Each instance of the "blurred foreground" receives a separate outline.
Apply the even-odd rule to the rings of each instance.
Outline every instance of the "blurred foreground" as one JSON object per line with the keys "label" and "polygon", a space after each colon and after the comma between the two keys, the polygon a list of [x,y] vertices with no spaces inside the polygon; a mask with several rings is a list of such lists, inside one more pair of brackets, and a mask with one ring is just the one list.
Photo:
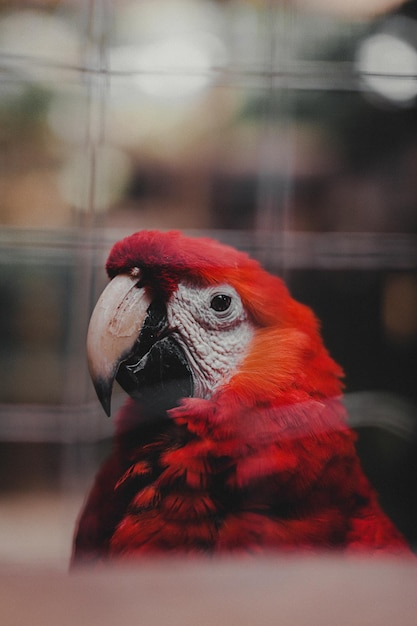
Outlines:
{"label": "blurred foreground", "polygon": [[50,569],[31,569],[9,568],[0,570],[0,604],[2,608],[2,623],[6,626],[29,623],[34,626],[87,624],[105,626],[115,623],[181,626],[210,625],[245,626],[277,624],[281,626],[374,626],[415,626],[417,611],[417,565],[413,562],[345,560],[325,556],[319,559],[293,559],[197,561],[188,562],[173,560],[143,562],[137,567],[110,568],[97,571],[82,570],[69,576]]}

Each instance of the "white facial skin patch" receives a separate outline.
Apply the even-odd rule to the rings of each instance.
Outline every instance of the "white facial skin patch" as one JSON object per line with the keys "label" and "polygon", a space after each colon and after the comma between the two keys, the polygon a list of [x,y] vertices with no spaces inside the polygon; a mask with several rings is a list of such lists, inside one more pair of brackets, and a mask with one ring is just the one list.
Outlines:
{"label": "white facial skin patch", "polygon": [[248,317],[237,292],[229,284],[206,287],[197,287],[180,283],[167,305],[168,322],[173,335],[185,351],[193,374],[194,384],[194,396],[208,399],[222,385],[228,382],[246,355],[255,331],[255,325]]}

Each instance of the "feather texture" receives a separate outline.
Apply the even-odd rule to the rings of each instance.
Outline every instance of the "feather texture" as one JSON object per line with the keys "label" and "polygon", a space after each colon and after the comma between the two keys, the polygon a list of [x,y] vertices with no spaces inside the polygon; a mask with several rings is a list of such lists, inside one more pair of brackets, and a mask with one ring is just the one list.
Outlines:
{"label": "feather texture", "polygon": [[159,420],[149,422],[136,401],[129,399],[118,416],[113,455],[99,474],[80,519],[75,546],[75,561],[169,551],[222,553],[231,551],[258,552],[301,549],[316,550],[328,549],[408,552],[407,543],[378,505],[377,496],[362,471],[355,449],[355,436],[347,426],[345,412],[340,400],[342,371],[327,353],[320,336],[318,323],[310,309],[292,299],[285,285],[241,252],[209,240],[194,240],[175,233],[138,233],[115,245],[106,264],[110,277],[140,267],[151,289],[169,299],[180,281],[190,281],[194,284],[230,284],[238,293],[257,328],[249,350],[235,374],[209,398],[186,398]]}

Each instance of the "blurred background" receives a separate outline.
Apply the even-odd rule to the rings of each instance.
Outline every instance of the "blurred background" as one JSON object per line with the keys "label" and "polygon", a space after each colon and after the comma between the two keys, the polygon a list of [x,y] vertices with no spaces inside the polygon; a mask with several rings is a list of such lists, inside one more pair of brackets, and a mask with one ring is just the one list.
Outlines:
{"label": "blurred background", "polygon": [[106,280],[103,265],[112,242],[141,228],[178,228],[192,234],[210,235],[245,250],[286,280],[294,296],[313,307],[322,321],[325,343],[346,372],[346,400],[352,425],[359,431],[358,450],[387,511],[414,545],[417,534],[417,1],[387,0],[0,0],[0,563],[52,563],[66,570],[75,520],[96,469],[109,449],[112,425],[100,408],[87,372],[84,344],[89,315]]}

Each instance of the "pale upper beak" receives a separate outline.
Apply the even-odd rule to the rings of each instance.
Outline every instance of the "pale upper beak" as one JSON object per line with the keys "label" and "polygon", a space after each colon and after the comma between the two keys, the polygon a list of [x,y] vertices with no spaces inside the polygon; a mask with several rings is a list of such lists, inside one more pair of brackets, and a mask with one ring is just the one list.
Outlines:
{"label": "pale upper beak", "polygon": [[146,317],[151,300],[145,289],[138,286],[139,276],[119,275],[112,279],[101,295],[94,309],[91,317],[87,335],[87,354],[89,370],[99,399],[106,413],[110,416],[111,390],[121,361],[129,355],[135,342],[138,338]]}

